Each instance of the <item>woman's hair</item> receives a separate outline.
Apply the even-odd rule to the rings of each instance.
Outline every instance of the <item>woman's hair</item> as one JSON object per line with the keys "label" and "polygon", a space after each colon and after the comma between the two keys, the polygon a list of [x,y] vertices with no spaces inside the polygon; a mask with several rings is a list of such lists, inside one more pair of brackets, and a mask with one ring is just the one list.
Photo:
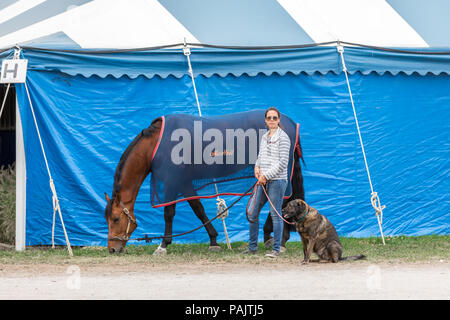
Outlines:
{"label": "woman's hair", "polygon": [[278,109],[274,107],[272,107],[268,108],[265,112],[265,117],[266,117],[268,112],[270,111],[274,111],[277,112],[279,118],[281,118],[281,114]]}
{"label": "woman's hair", "polygon": [[[275,107],[272,107],[268,108],[265,112],[265,118],[267,117],[267,113],[270,111],[274,111],[278,114],[278,118],[281,119],[281,115],[280,111],[276,108]],[[284,129],[282,125],[281,124],[281,120],[278,124],[278,126],[282,128],[283,129]]]}

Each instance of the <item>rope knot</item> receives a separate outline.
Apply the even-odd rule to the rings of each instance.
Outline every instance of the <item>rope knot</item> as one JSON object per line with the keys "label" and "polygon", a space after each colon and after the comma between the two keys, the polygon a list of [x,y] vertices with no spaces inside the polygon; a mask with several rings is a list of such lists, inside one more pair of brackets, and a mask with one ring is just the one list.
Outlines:
{"label": "rope knot", "polygon": [[383,214],[382,210],[384,210],[386,206],[385,205],[381,205],[380,200],[378,196],[377,192],[373,192],[371,196],[371,203],[372,205],[375,210],[377,216],[380,215],[381,219],[381,223],[382,221],[382,214]]}
{"label": "rope knot", "polygon": [[218,196],[216,201],[217,203],[217,215],[220,215],[220,219],[223,220],[228,217],[228,211],[230,210],[226,210],[227,208],[225,201],[225,200],[219,197]]}

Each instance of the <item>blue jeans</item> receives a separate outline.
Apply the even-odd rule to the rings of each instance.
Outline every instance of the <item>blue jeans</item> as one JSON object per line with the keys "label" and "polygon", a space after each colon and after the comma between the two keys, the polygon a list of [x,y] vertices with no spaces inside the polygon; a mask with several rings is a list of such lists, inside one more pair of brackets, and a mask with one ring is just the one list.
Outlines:
{"label": "blue jeans", "polygon": [[[267,203],[267,198],[261,186],[258,186],[249,206],[249,220],[254,221],[249,227],[250,239],[248,249],[253,251],[257,250],[259,227],[259,214],[262,208]],[[282,214],[281,210],[282,210],[283,199],[287,185],[287,180],[270,180],[265,184],[266,191],[272,203],[280,215]],[[272,217],[274,238],[273,250],[280,252],[283,229],[283,221],[274,210],[273,208],[269,203],[271,219]]]}

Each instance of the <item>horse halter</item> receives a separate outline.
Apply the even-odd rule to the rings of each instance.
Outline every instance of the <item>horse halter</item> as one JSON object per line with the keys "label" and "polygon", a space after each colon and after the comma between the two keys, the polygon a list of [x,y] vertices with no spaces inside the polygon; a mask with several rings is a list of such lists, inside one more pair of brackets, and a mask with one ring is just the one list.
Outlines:
{"label": "horse halter", "polygon": [[113,240],[126,241],[130,240],[129,235],[129,231],[131,223],[132,221],[137,227],[137,223],[136,221],[131,215],[129,211],[121,201],[120,204],[121,208],[122,206],[122,212],[127,216],[128,220],[128,222],[126,232],[124,236],[122,236],[108,237],[108,240]]}

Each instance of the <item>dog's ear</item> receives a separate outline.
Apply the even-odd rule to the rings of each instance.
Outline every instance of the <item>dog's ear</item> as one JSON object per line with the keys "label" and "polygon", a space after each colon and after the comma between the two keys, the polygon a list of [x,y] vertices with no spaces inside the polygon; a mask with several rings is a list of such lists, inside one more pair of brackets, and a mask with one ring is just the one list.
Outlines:
{"label": "dog's ear", "polygon": [[300,210],[298,211],[304,211],[306,208],[307,207],[306,202],[300,199],[297,199],[296,203],[296,207]]}

